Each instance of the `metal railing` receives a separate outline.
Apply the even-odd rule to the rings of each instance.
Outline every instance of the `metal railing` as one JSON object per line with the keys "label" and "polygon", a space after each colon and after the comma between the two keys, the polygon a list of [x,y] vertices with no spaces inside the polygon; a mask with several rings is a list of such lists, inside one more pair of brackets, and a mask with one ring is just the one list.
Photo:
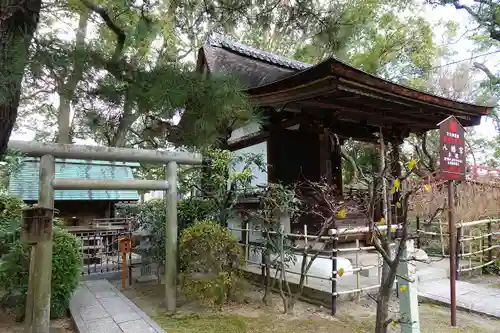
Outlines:
{"label": "metal railing", "polygon": [[[120,238],[125,236],[130,237],[130,232],[123,230],[103,230],[101,231],[77,232],[74,235],[81,239],[81,251],[83,260],[82,265],[81,275],[104,274],[102,273],[117,272],[122,270],[122,257],[118,249],[118,241]],[[129,261],[132,261],[132,252],[129,255]]]}
{"label": "metal railing", "polygon": [[[298,279],[303,274],[305,278],[305,286],[315,289],[331,293],[332,313],[336,306],[336,301],[340,296],[347,295],[358,297],[363,293],[379,288],[383,263],[382,258],[374,246],[363,246],[358,238],[351,247],[339,246],[338,239],[343,236],[362,232],[369,233],[369,228],[346,228],[329,230],[329,235],[320,237],[308,234],[306,225],[302,233],[288,233],[252,228],[247,221],[242,228],[232,226],[228,227],[240,241],[239,245],[243,248],[246,266],[245,270],[265,276],[264,252],[266,248],[266,235],[281,236],[293,245],[286,245],[288,251],[296,255],[296,263],[285,263],[285,271],[293,281],[293,275]],[[317,273],[319,266],[304,273],[300,269],[305,248],[309,248],[306,257],[307,262],[313,258],[324,264],[330,261],[330,270]],[[279,262],[279,254],[284,252],[285,242],[277,242],[280,248],[274,248],[270,255],[272,275],[276,279],[283,266]],[[371,253],[370,263],[364,263],[368,259],[362,257]],[[376,276],[370,277],[368,271],[376,271]],[[384,230],[387,226],[378,226],[378,230]],[[310,247],[320,243],[320,249]],[[251,235],[256,235],[261,237],[257,239]],[[390,247],[395,247],[393,242]]]}
{"label": "metal railing", "polygon": [[[82,257],[82,264],[81,275],[103,274],[113,272],[118,272],[122,270],[122,257],[118,248],[118,240],[123,237],[131,237],[132,233],[127,219],[97,219],[93,221],[92,225],[87,227],[81,226],[75,226],[67,227],[66,230],[77,237],[81,240],[80,250]],[[132,252],[129,255],[129,264],[133,263]]]}

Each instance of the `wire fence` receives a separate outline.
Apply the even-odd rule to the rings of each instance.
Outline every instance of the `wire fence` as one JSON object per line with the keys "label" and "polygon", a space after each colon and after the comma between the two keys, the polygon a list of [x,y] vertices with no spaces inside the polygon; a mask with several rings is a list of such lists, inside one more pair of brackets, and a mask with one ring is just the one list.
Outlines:
{"label": "wire fence", "polygon": [[[305,280],[304,286],[331,294],[332,312],[336,307],[336,301],[341,296],[358,298],[364,293],[378,289],[380,285],[383,263],[382,258],[374,246],[366,245],[364,237],[370,232],[368,228],[354,228],[330,229],[327,236],[310,235],[305,225],[302,233],[289,233],[259,228],[251,223],[245,222],[238,225],[230,224],[229,228],[240,241],[240,245],[243,249],[247,271],[265,276],[266,253],[267,253],[272,277],[276,280],[284,267],[285,278],[289,282],[298,284],[302,276]],[[339,244],[338,239],[348,235],[364,235],[351,243]],[[269,238],[276,238],[283,237],[282,241],[270,242]],[[309,270],[305,271],[306,266],[313,260]],[[281,256],[287,259],[284,265],[281,260]],[[379,227],[379,230],[385,230],[385,226]],[[397,230],[397,225],[391,227]],[[395,244],[391,243],[391,250]],[[304,258],[306,263],[302,265]]]}
{"label": "wire fence", "polygon": [[[476,221],[457,223],[457,252],[453,255],[457,263],[457,274],[468,272],[471,277],[475,272],[482,274],[485,269],[496,266],[498,259],[498,250],[500,247],[500,219],[486,219]],[[418,236],[417,247],[422,249],[434,256],[450,257],[449,248],[449,241],[448,223],[442,222],[436,222],[431,225],[421,224],[419,218],[417,218],[417,232]]]}

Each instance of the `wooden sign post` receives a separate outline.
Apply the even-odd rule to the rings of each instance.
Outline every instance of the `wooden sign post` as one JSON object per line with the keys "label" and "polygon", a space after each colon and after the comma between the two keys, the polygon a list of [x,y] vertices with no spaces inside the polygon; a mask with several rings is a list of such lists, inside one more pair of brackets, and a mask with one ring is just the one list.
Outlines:
{"label": "wooden sign post", "polygon": [[123,237],[119,239],[119,251],[121,252],[122,256],[122,288],[124,291],[126,287],[127,269],[127,261],[126,257],[128,253],[131,253],[132,249],[132,243],[130,238],[128,237]]}
{"label": "wooden sign post", "polygon": [[454,181],[461,181],[465,180],[466,166],[465,141],[465,130],[455,117],[451,116],[439,123],[440,141],[440,179],[448,181],[448,211],[449,225],[450,281],[450,297],[451,319],[451,326],[456,326],[456,313],[457,309],[456,304],[456,266],[457,242],[455,214],[454,215],[455,205],[454,199],[455,191],[455,185]]}

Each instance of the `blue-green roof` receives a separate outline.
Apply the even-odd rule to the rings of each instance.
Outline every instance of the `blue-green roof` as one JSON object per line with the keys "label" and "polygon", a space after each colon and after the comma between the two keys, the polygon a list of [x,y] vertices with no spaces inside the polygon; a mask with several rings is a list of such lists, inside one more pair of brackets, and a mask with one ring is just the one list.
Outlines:
{"label": "blue-green roof", "polygon": [[[132,171],[132,167],[138,167],[140,163],[98,161],[67,159],[56,159],[56,178],[102,179],[126,180],[134,179]],[[9,192],[14,195],[21,197],[24,201],[38,201],[39,175],[39,158],[26,158],[18,169],[10,176]],[[55,200],[103,200],[116,201],[139,200],[139,195],[137,191],[129,190],[55,190]]]}

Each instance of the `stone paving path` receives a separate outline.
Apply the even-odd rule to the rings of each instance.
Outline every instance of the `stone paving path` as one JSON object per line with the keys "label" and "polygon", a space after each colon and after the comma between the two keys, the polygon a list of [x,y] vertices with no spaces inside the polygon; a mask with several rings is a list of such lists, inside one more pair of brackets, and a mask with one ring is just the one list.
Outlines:
{"label": "stone paving path", "polygon": [[71,299],[70,304],[70,311],[77,329],[79,333],[166,333],[161,328],[131,301],[122,294],[107,280],[95,280],[82,282]]}
{"label": "stone paving path", "polygon": [[[493,317],[500,318],[500,295],[496,289],[490,288],[483,286],[462,281],[456,281],[457,303],[457,308],[464,310],[487,315]],[[436,302],[450,306],[450,280],[446,278],[447,279],[441,279],[426,281],[418,284],[419,298]]]}

